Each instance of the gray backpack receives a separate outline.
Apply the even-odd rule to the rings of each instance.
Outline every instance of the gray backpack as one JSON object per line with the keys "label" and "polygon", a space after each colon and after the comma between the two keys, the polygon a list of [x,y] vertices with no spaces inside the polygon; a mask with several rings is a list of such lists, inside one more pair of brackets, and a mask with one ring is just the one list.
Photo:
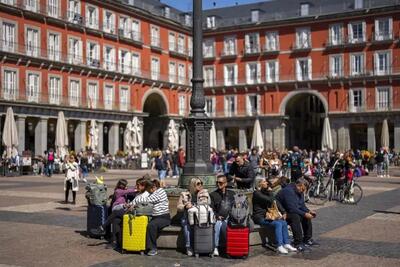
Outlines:
{"label": "gray backpack", "polygon": [[102,184],[88,184],[86,187],[87,192],[86,193],[86,197],[91,205],[95,205],[100,206],[105,205],[107,202],[107,197],[108,199],[107,193],[107,189],[106,185]]}
{"label": "gray backpack", "polygon": [[134,210],[134,214],[137,216],[141,216],[144,215],[148,216],[152,216],[153,210],[154,205],[151,203],[138,203],[135,208]]}
{"label": "gray backpack", "polygon": [[234,195],[234,201],[228,217],[228,224],[232,227],[246,227],[248,226],[249,216],[249,207],[247,199],[247,196],[241,193]]}

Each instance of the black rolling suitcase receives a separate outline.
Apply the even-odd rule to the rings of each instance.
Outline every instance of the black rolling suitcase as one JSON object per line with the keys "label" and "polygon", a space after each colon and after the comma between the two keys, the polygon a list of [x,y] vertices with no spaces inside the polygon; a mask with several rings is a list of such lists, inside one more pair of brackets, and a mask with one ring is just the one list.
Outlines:
{"label": "black rolling suitcase", "polygon": [[215,245],[214,244],[214,225],[212,224],[209,224],[205,225],[194,225],[193,234],[193,246],[194,252],[196,257],[199,257],[200,254],[207,254],[212,257]]}
{"label": "black rolling suitcase", "polygon": [[93,229],[96,229],[104,223],[107,218],[107,206],[105,205],[100,206],[96,205],[88,205],[87,214],[87,232],[88,236],[95,238],[102,238],[102,236],[94,235],[92,232]]}

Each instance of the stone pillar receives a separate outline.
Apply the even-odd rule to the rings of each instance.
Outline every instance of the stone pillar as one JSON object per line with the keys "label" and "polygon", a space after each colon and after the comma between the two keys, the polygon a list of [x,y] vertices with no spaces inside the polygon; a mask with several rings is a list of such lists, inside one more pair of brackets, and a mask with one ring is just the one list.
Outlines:
{"label": "stone pillar", "polygon": [[394,129],[394,149],[397,151],[395,152],[400,152],[400,122],[395,122]]}
{"label": "stone pillar", "polygon": [[23,154],[22,153],[25,149],[25,131],[26,117],[18,116],[16,124],[17,124],[18,138],[19,145],[18,146],[18,150],[19,154]]}
{"label": "stone pillar", "polygon": [[266,129],[264,132],[265,134],[265,149],[268,150],[273,149],[273,129],[267,128]]}
{"label": "stone pillar", "polygon": [[341,151],[345,151],[349,149],[350,149],[351,143],[350,145],[350,140],[349,125],[343,122],[344,123],[341,123],[338,129],[338,149]]}
{"label": "stone pillar", "polygon": [[225,143],[224,130],[222,129],[218,129],[216,130],[217,134],[217,144],[218,150],[225,150],[226,148]]}
{"label": "stone pillar", "polygon": [[47,150],[48,132],[47,133],[48,119],[46,118],[40,118],[35,128],[35,155],[43,155],[45,150]]}
{"label": "stone pillar", "polygon": [[246,129],[240,128],[239,131],[239,152],[247,151],[248,147],[246,133]]}
{"label": "stone pillar", "polygon": [[109,133],[109,153],[112,155],[116,154],[116,153],[119,149],[119,123],[115,123],[115,122],[110,126]]}
{"label": "stone pillar", "polygon": [[74,151],[77,153],[81,151],[86,149],[86,121],[78,121],[76,126],[74,136],[75,144]]}
{"label": "stone pillar", "polygon": [[103,139],[104,135],[103,131],[104,127],[104,123],[100,121],[97,121],[98,133],[99,134],[98,139],[98,146],[97,151],[98,149],[98,154],[102,155],[104,151],[103,148]]}
{"label": "stone pillar", "polygon": [[179,143],[179,147],[187,148],[186,147],[186,130],[184,129],[180,131]]}
{"label": "stone pillar", "polygon": [[374,152],[376,149],[375,129],[375,128],[374,124],[370,123],[368,125],[367,134],[368,150]]}

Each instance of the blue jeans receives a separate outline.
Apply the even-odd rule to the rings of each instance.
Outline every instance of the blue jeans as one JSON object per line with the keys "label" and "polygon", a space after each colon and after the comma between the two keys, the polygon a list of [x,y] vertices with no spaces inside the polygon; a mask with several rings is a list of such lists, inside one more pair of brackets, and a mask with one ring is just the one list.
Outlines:
{"label": "blue jeans", "polygon": [[164,180],[166,178],[167,170],[158,170],[158,177],[160,180]]}
{"label": "blue jeans", "polygon": [[278,246],[282,246],[286,244],[290,244],[288,232],[288,228],[287,224],[285,220],[276,220],[272,221],[264,219],[260,224],[260,225],[265,226],[273,226],[275,231],[275,236],[277,243]]}
{"label": "blue jeans", "polygon": [[191,226],[190,226],[188,221],[187,212],[185,211],[181,219],[181,225],[184,233],[185,243],[185,248],[191,248],[191,230],[192,230]]}
{"label": "blue jeans", "polygon": [[[215,247],[219,247],[220,246],[219,241],[220,241],[220,237],[221,231],[223,235],[226,235],[227,224],[227,220],[217,220],[215,224],[214,233],[215,231]],[[226,238],[225,239],[226,241]]]}

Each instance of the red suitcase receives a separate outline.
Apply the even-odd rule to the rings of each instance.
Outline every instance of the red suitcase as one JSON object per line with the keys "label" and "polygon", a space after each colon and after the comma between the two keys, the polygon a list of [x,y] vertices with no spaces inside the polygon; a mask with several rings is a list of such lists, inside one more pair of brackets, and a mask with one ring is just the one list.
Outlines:
{"label": "red suitcase", "polygon": [[244,228],[231,228],[228,224],[227,228],[226,243],[226,252],[227,256],[234,257],[248,257],[249,253],[249,229],[248,227]]}

